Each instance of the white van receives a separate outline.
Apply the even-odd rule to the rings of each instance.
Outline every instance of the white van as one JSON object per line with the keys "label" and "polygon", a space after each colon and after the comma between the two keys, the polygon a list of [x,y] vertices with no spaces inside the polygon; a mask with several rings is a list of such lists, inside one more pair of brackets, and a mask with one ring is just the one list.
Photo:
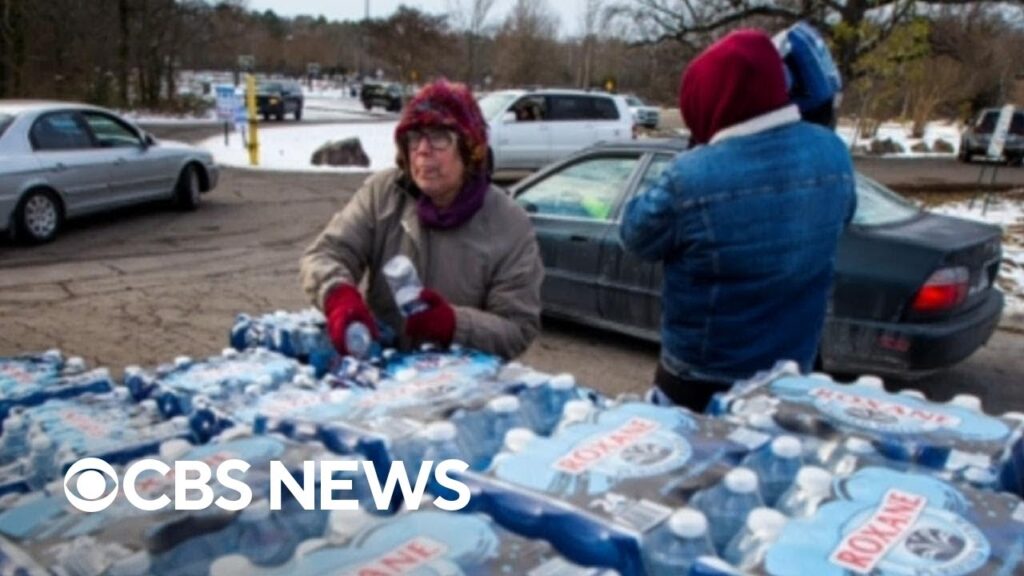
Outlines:
{"label": "white van", "polygon": [[634,136],[634,120],[624,97],[605,93],[574,90],[545,89],[532,91],[512,90],[493,92],[478,101],[488,125],[491,154],[491,165],[494,170],[519,169],[536,169],[601,141],[631,140]]}

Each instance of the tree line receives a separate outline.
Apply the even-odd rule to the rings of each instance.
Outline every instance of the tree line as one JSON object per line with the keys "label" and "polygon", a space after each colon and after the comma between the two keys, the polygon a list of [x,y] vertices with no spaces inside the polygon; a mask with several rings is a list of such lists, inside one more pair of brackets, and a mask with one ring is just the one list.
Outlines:
{"label": "tree line", "polygon": [[844,111],[868,117],[921,119],[937,115],[965,117],[979,108],[1011,100],[1024,67],[1017,55],[1024,46],[1020,0],[999,3],[964,0],[586,0],[579,22],[560,22],[548,0],[515,0],[503,15],[496,14],[496,0],[449,0],[444,14],[430,14],[406,5],[387,17],[345,22],[305,16],[287,18],[270,11],[251,11],[243,0],[212,2],[193,0],[0,0],[0,98],[33,97],[73,99],[120,107],[173,108],[187,104],[176,88],[181,70],[238,70],[240,55],[252,55],[257,73],[302,76],[316,62],[322,76],[365,75],[416,83],[442,76],[467,82],[481,89],[531,85],[591,88],[613,86],[666,105],[674,103],[681,70],[700,50],[733,28],[755,26],[775,32],[798,20],[809,20],[822,30],[847,81]]}

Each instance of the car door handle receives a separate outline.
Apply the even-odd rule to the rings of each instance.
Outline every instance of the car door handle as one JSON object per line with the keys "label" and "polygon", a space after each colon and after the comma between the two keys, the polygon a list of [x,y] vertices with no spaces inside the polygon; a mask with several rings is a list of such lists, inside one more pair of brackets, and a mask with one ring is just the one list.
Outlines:
{"label": "car door handle", "polygon": [[122,157],[118,157],[114,162],[115,165],[121,165],[126,163],[126,159]]}
{"label": "car door handle", "polygon": [[569,236],[569,240],[572,242],[588,242],[589,238],[583,235],[573,234]]}
{"label": "car door handle", "polygon": [[57,172],[61,172],[67,169],[67,167],[64,163],[60,162],[58,162],[54,164],[52,169]]}

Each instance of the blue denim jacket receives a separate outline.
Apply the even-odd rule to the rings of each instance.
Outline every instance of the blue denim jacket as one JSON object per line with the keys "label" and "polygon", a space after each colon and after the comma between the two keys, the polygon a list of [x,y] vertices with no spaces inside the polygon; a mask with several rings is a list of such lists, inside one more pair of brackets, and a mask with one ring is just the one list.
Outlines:
{"label": "blue denim jacket", "polygon": [[842,141],[834,133],[818,125],[800,121],[794,107],[787,107],[718,133],[710,144],[680,154],[654,187],[637,195],[626,206],[619,235],[625,247],[644,259],[663,260],[664,278],[662,305],[662,362],[671,373],[700,379],[728,381],[749,377],[783,359],[795,360],[808,371],[815,357],[830,295],[838,240],[856,205],[852,161]]}

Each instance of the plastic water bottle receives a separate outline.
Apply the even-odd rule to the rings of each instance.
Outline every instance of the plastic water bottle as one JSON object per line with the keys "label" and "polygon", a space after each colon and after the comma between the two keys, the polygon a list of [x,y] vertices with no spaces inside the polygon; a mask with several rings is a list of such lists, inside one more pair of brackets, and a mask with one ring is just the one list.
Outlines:
{"label": "plastic water bottle", "polygon": [[496,466],[503,460],[513,455],[525,451],[538,437],[533,431],[527,428],[518,427],[510,430],[506,433],[502,451],[494,457],[491,463],[492,468]]}
{"label": "plastic water bottle", "polygon": [[983,412],[983,407],[981,399],[977,395],[963,394],[959,394],[950,399],[950,404],[956,406],[979,412]]}
{"label": "plastic water bottle", "polygon": [[3,432],[0,438],[0,465],[6,465],[16,461],[27,453],[28,423],[25,417],[20,414],[12,414],[3,422]]}
{"label": "plastic water bottle", "polygon": [[780,436],[747,457],[743,464],[752,470],[758,475],[762,497],[766,506],[773,506],[780,495],[789,488],[797,474],[803,464],[802,457],[802,446],[799,440],[793,436]]}
{"label": "plastic water bottle", "polygon": [[36,431],[31,435],[30,442],[29,467],[27,481],[31,490],[41,490],[47,484],[54,472],[56,465],[57,446],[53,442],[44,432]]}
{"label": "plastic water bottle", "polygon": [[717,551],[723,551],[733,537],[742,529],[751,510],[763,506],[763,501],[758,488],[758,478],[755,472],[745,467],[738,467],[727,473],[722,482],[695,495],[694,503],[705,515],[709,522],[712,543]]}
{"label": "plastic water bottle", "polygon": [[525,423],[520,410],[520,403],[517,397],[509,395],[501,395],[489,401],[484,412],[485,434],[481,442],[489,456],[493,456],[504,443],[507,432],[518,427],[524,427]]}
{"label": "plastic water bottle", "polygon": [[537,386],[529,388],[520,394],[524,404],[524,410],[527,414],[527,419],[538,434],[547,435],[556,427],[562,416],[565,405],[574,397],[576,390],[575,378],[569,374],[560,374]]}
{"label": "plastic water bottle", "polygon": [[464,451],[457,442],[457,428],[450,422],[443,421],[432,423],[426,426],[420,434],[423,442],[422,461],[430,460],[436,463],[449,459],[467,460]]}
{"label": "plastic water bottle", "polygon": [[696,560],[703,556],[715,556],[708,532],[708,522],[704,514],[692,508],[682,508],[677,510],[663,523],[645,537],[643,544],[643,556],[647,576],[668,576],[685,575]]}
{"label": "plastic water bottle", "polygon": [[787,518],[778,511],[765,507],[752,510],[747,518],[745,526],[731,541],[723,554],[723,558],[741,571],[751,571],[762,562],[769,548],[778,538],[787,522]]}
{"label": "plastic water bottle", "polygon": [[346,327],[345,334],[345,346],[349,355],[358,358],[365,358],[369,355],[373,342],[372,335],[368,327],[363,322],[352,322]]}
{"label": "plastic water bottle", "polygon": [[590,421],[592,417],[597,411],[597,407],[590,401],[581,399],[568,401],[563,408],[562,417],[557,425],[555,431],[551,434],[555,435],[561,431],[574,425]]}
{"label": "plastic water bottle", "polygon": [[778,511],[791,518],[799,518],[808,517],[814,514],[822,503],[830,498],[832,494],[833,475],[826,470],[816,466],[806,466],[800,469],[792,486],[780,496],[775,506]]}
{"label": "plastic water bottle", "polygon": [[836,477],[846,477],[859,469],[874,464],[886,466],[886,460],[875,448],[872,443],[861,438],[853,437],[847,439],[834,450],[824,461],[824,467]]}
{"label": "plastic water bottle", "polygon": [[405,316],[409,316],[427,309],[428,305],[422,301],[420,297],[423,286],[413,263],[408,257],[400,254],[391,258],[384,266],[382,272],[390,288],[396,304],[401,313]]}

